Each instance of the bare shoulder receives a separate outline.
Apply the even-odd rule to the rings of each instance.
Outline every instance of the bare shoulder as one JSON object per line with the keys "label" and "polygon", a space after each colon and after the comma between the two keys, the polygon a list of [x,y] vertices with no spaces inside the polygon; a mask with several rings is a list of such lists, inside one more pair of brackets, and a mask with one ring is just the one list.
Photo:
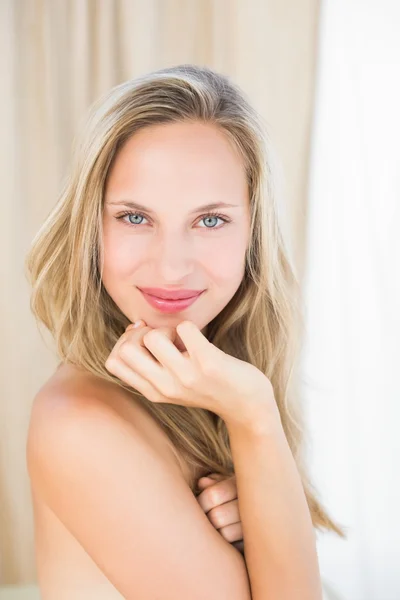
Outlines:
{"label": "bare shoulder", "polygon": [[44,384],[34,398],[31,415],[27,448],[27,456],[29,461],[30,454],[35,447],[34,441],[38,430],[42,430],[44,426],[54,427],[53,418],[61,418],[64,413],[78,422],[84,418],[111,418],[123,428],[147,439],[154,449],[159,452],[161,458],[178,466],[184,479],[191,488],[193,479],[197,476],[174,447],[168,436],[154,419],[133,396],[115,384],[106,381],[81,368],[71,364],[61,363],[52,375]]}
{"label": "bare shoulder", "polygon": [[177,464],[163,456],[160,449],[135,421],[135,416],[124,416],[120,404],[105,400],[105,387],[97,387],[99,382],[83,373],[75,373],[68,384],[64,379],[65,371],[48,382],[40,391],[34,403],[28,442],[28,468],[37,493],[124,597],[173,600],[177,598],[249,600],[250,590],[246,567],[242,556],[213,527],[186,483]]}

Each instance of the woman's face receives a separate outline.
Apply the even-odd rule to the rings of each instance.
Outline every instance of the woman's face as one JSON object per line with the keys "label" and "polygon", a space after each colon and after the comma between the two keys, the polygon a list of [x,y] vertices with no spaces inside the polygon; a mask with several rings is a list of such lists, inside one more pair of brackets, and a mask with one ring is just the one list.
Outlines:
{"label": "woman's face", "polygon": [[[210,124],[194,123],[175,123],[153,126],[139,131],[128,140],[116,156],[106,183],[103,219],[103,244],[104,250],[103,283],[109,295],[132,323],[141,317],[151,329],[164,326],[175,327],[183,320],[192,320],[203,333],[207,325],[229,302],[237,290],[244,275],[246,247],[249,241],[250,217],[246,176],[241,159],[223,133]],[[149,303],[139,288],[147,287],[174,290],[205,290],[194,303],[178,312],[163,312]],[[222,204],[212,209],[221,216],[209,215],[210,209],[201,208],[209,204]],[[133,214],[123,216],[127,210]]]}

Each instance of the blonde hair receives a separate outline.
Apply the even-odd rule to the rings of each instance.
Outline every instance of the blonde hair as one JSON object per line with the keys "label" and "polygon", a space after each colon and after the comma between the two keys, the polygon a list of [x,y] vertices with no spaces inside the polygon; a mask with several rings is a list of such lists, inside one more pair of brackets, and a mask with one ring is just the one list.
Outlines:
{"label": "blonde hair", "polygon": [[110,297],[102,284],[102,219],[105,183],[112,163],[124,142],[142,128],[152,125],[177,122],[206,122],[219,128],[233,144],[243,159],[247,176],[251,214],[251,232],[244,277],[236,293],[227,305],[207,326],[207,339],[225,352],[253,364],[271,381],[285,434],[300,474],[314,527],[333,531],[341,537],[346,537],[341,527],[333,522],[318,500],[308,476],[302,454],[305,431],[300,403],[291,388],[303,332],[300,288],[284,238],[278,212],[278,180],[273,151],[261,117],[252,107],[242,90],[226,77],[207,68],[187,64],[159,70],[116,86],[93,104],[78,141],[74,142],[72,165],[59,199],[33,240],[25,262],[32,286],[31,309],[37,321],[42,322],[51,333],[62,360],[79,366],[108,381],[112,381],[137,396],[169,436],[174,448],[180,451],[191,465],[205,473],[217,472],[227,476],[235,474],[226,425],[220,417],[210,411],[171,404],[152,403],[107,370],[104,365],[112,349],[130,322]]}

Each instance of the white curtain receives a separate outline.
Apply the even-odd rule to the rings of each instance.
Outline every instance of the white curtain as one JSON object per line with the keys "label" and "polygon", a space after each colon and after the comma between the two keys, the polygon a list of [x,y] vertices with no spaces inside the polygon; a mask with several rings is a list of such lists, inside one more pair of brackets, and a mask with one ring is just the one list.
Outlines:
{"label": "white curtain", "polygon": [[32,508],[25,460],[25,446],[32,399],[58,363],[51,338],[40,336],[29,308],[30,291],[23,270],[24,258],[34,235],[55,203],[61,183],[70,162],[72,141],[91,102],[111,86],[154,69],[186,62],[209,66],[230,76],[245,90],[268,123],[283,163],[286,177],[291,232],[297,266],[301,270],[303,247],[303,219],[314,80],[314,62],[319,0],[162,0],[0,0],[0,67],[2,88],[0,96],[1,168],[0,229],[0,585],[32,583],[36,580],[34,556]]}
{"label": "white curtain", "polygon": [[326,506],[348,530],[348,541],[343,541],[332,534],[318,535],[318,548],[322,575],[348,600],[400,600],[400,488],[398,463],[400,458],[399,428],[400,408],[399,348],[400,338],[400,3],[396,0],[324,0],[321,8],[315,108],[312,138],[305,271],[305,293],[307,340],[304,351],[304,390],[312,441],[309,449],[313,473]]}

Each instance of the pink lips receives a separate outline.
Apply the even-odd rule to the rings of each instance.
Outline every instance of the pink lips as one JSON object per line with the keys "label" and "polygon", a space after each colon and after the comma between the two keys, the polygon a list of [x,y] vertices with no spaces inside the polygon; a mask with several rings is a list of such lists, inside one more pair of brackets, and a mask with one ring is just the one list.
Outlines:
{"label": "pink lips", "polygon": [[167,300],[180,300],[190,298],[195,296],[199,294],[205,290],[185,289],[179,289],[173,290],[160,288],[139,287],[140,290],[146,293],[159,298]]}
{"label": "pink lips", "polygon": [[187,308],[193,304],[203,292],[205,290],[195,293],[197,294],[187,298],[187,294],[193,294],[193,290],[180,291],[179,295],[177,291],[169,294],[176,296],[186,293],[186,297],[179,299],[169,299],[158,297],[147,292],[144,289],[148,290],[150,288],[143,288],[145,289],[138,288],[141,292],[149,304],[160,311],[166,313],[174,313],[179,312]]}

